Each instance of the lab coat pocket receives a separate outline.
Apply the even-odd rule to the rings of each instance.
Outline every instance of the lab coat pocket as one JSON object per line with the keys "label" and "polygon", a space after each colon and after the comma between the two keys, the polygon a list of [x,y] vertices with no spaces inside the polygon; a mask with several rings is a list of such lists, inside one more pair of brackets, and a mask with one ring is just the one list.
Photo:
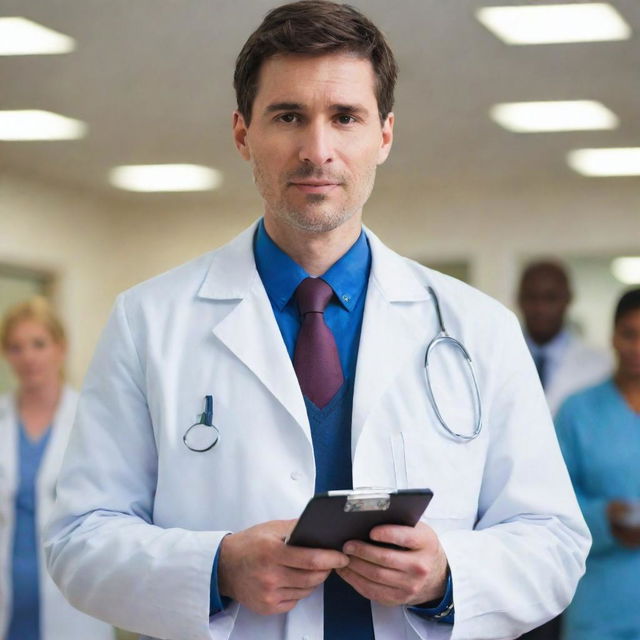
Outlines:
{"label": "lab coat pocket", "polygon": [[481,467],[471,451],[464,448],[470,445],[451,442],[442,437],[438,439],[421,437],[414,433],[403,431],[392,436],[391,440],[397,488],[430,488],[434,493],[434,497],[423,518],[427,521],[438,519],[469,523],[471,527],[476,517],[478,496],[481,479]]}

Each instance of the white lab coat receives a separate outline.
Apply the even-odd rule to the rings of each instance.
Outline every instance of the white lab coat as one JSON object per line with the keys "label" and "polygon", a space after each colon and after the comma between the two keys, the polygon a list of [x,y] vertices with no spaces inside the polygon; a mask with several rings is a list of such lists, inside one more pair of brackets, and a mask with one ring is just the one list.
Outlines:
{"label": "white lab coat", "polygon": [[[314,491],[314,460],[307,412],[294,371],[252,256],[253,227],[224,247],[119,295],[92,363],[80,401],[78,417],[60,481],[56,511],[47,535],[48,566],[55,580],[73,604],[91,614],[150,637],[183,640],[322,640],[322,587],[287,614],[262,617],[235,603],[209,619],[211,565],[223,535],[264,521],[297,517]],[[401,607],[372,606],[376,640],[513,638],[558,613],[571,601],[591,541],[564,467],[540,385],[515,317],[493,300],[466,285],[396,255],[369,232],[372,260],[355,381],[352,428],[353,486],[430,487],[436,495],[423,519],[437,530],[451,566],[456,611],[454,628],[423,619]],[[426,344],[437,332],[436,314],[425,285],[436,287],[449,332],[463,341],[476,361],[486,423],[480,437],[467,445],[444,438],[427,396],[423,365]],[[183,445],[183,433],[199,417],[207,393],[214,396],[214,420],[221,432],[219,443],[207,453],[194,453]]]}
{"label": "white lab coat", "polygon": [[606,353],[591,347],[573,333],[568,333],[568,341],[561,361],[550,377],[544,391],[553,417],[566,398],[576,392],[601,382],[611,374],[612,364],[610,356]]}
{"label": "white lab coat", "polygon": [[[14,395],[8,394],[0,397],[0,638],[4,638],[8,630],[12,602],[11,585],[11,568],[13,537],[15,522],[15,495],[18,489],[18,461],[19,429]],[[73,608],[65,599],[47,572],[42,554],[39,559],[41,635],[42,640],[110,640],[114,637],[111,627]],[[41,538],[44,526],[51,513],[55,497],[55,485],[75,415],[78,393],[66,386],[53,422],[51,436],[36,479],[36,528]]]}

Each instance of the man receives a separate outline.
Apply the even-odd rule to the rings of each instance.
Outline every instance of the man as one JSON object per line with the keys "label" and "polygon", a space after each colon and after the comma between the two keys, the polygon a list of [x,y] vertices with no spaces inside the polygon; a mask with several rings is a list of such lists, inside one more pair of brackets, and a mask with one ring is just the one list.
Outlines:
{"label": "man", "polygon": [[[534,361],[551,411],[554,416],[565,399],[577,391],[592,385],[604,379],[610,371],[611,363],[606,354],[590,347],[566,328],[565,318],[572,296],[568,275],[564,267],[553,261],[537,261],[528,265],[522,273],[518,295],[518,302],[525,325],[525,339]],[[521,637],[529,640],[558,640],[561,635],[561,618],[557,617]]]}
{"label": "man", "polygon": [[[74,606],[151,637],[185,639],[287,639],[508,638],[539,624],[567,605],[583,570],[589,539],[561,459],[543,397],[515,318],[494,301],[458,282],[397,256],[361,225],[362,208],[372,190],[376,169],[387,158],[393,138],[393,91],[397,67],[380,30],[353,8],[320,0],[309,0],[273,9],[245,45],[236,62],[235,85],[239,105],[232,122],[236,147],[251,166],[264,203],[264,217],[229,245],[120,295],[88,375],[58,495],[58,509],[49,531],[47,551],[50,571]],[[386,525],[372,529],[371,538],[395,548],[350,540],[341,551],[292,547],[284,541],[314,491],[363,487],[430,487],[436,496],[416,528]],[[447,345],[435,345],[429,373],[434,397],[429,396],[424,367],[425,347],[440,331],[434,294],[441,300],[442,323],[473,355],[480,392],[480,407],[469,394],[465,360]],[[437,408],[460,437],[450,437],[438,421]],[[482,429],[472,438],[479,410],[484,411]]]}
{"label": "man", "polygon": [[551,412],[554,416],[565,398],[579,390],[603,380],[611,372],[611,360],[607,354],[588,346],[566,327],[566,314],[572,298],[572,294],[566,269],[558,263],[550,261],[536,261],[527,266],[522,274],[519,287],[518,302],[525,325],[525,338],[537,368]]}

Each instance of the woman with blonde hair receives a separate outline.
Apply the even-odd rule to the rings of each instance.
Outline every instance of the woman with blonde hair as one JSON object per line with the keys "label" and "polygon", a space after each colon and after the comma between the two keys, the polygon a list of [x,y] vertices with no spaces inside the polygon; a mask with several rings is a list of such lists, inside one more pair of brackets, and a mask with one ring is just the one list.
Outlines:
{"label": "woman with blonde hair", "polygon": [[63,367],[67,346],[64,328],[47,301],[40,296],[10,308],[0,322],[0,347],[17,380],[17,391],[0,397],[0,638],[8,640],[110,640],[114,637],[111,627],[76,610],[69,605],[46,572],[41,551],[41,534],[54,502],[56,480],[75,414],[78,394],[64,383]]}

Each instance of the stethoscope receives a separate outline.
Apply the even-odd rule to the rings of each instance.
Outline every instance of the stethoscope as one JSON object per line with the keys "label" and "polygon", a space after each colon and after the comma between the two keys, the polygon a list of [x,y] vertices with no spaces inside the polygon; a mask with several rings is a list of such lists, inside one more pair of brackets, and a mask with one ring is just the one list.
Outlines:
{"label": "stethoscope", "polygon": [[[429,398],[440,424],[448,436],[460,442],[468,442],[478,437],[482,429],[482,408],[480,394],[476,375],[471,358],[463,344],[448,334],[444,325],[437,295],[432,287],[427,287],[434,303],[440,330],[427,346],[425,355],[424,366]],[[457,432],[448,425],[439,408],[433,388],[429,371],[429,358],[433,358],[437,345],[448,345],[454,348],[454,353],[460,353],[468,369],[473,385],[473,401],[476,417],[473,431],[467,434]]]}
{"label": "stethoscope", "polygon": [[[478,437],[482,429],[482,409],[479,389],[475,372],[471,358],[463,344],[448,334],[444,325],[437,295],[432,287],[427,287],[434,303],[440,330],[436,336],[430,341],[426,349],[424,366],[429,398],[440,424],[448,436],[460,442],[468,442]],[[473,402],[477,416],[472,433],[467,434],[460,433],[449,427],[439,408],[432,384],[429,369],[429,362],[439,345],[448,345],[454,348],[454,352],[462,355],[463,361],[468,368],[473,385]],[[205,410],[201,415],[199,421],[189,426],[183,436],[183,442],[188,449],[195,452],[205,452],[210,450],[218,443],[220,435],[217,427],[213,422],[213,398],[210,394],[205,399]]]}

